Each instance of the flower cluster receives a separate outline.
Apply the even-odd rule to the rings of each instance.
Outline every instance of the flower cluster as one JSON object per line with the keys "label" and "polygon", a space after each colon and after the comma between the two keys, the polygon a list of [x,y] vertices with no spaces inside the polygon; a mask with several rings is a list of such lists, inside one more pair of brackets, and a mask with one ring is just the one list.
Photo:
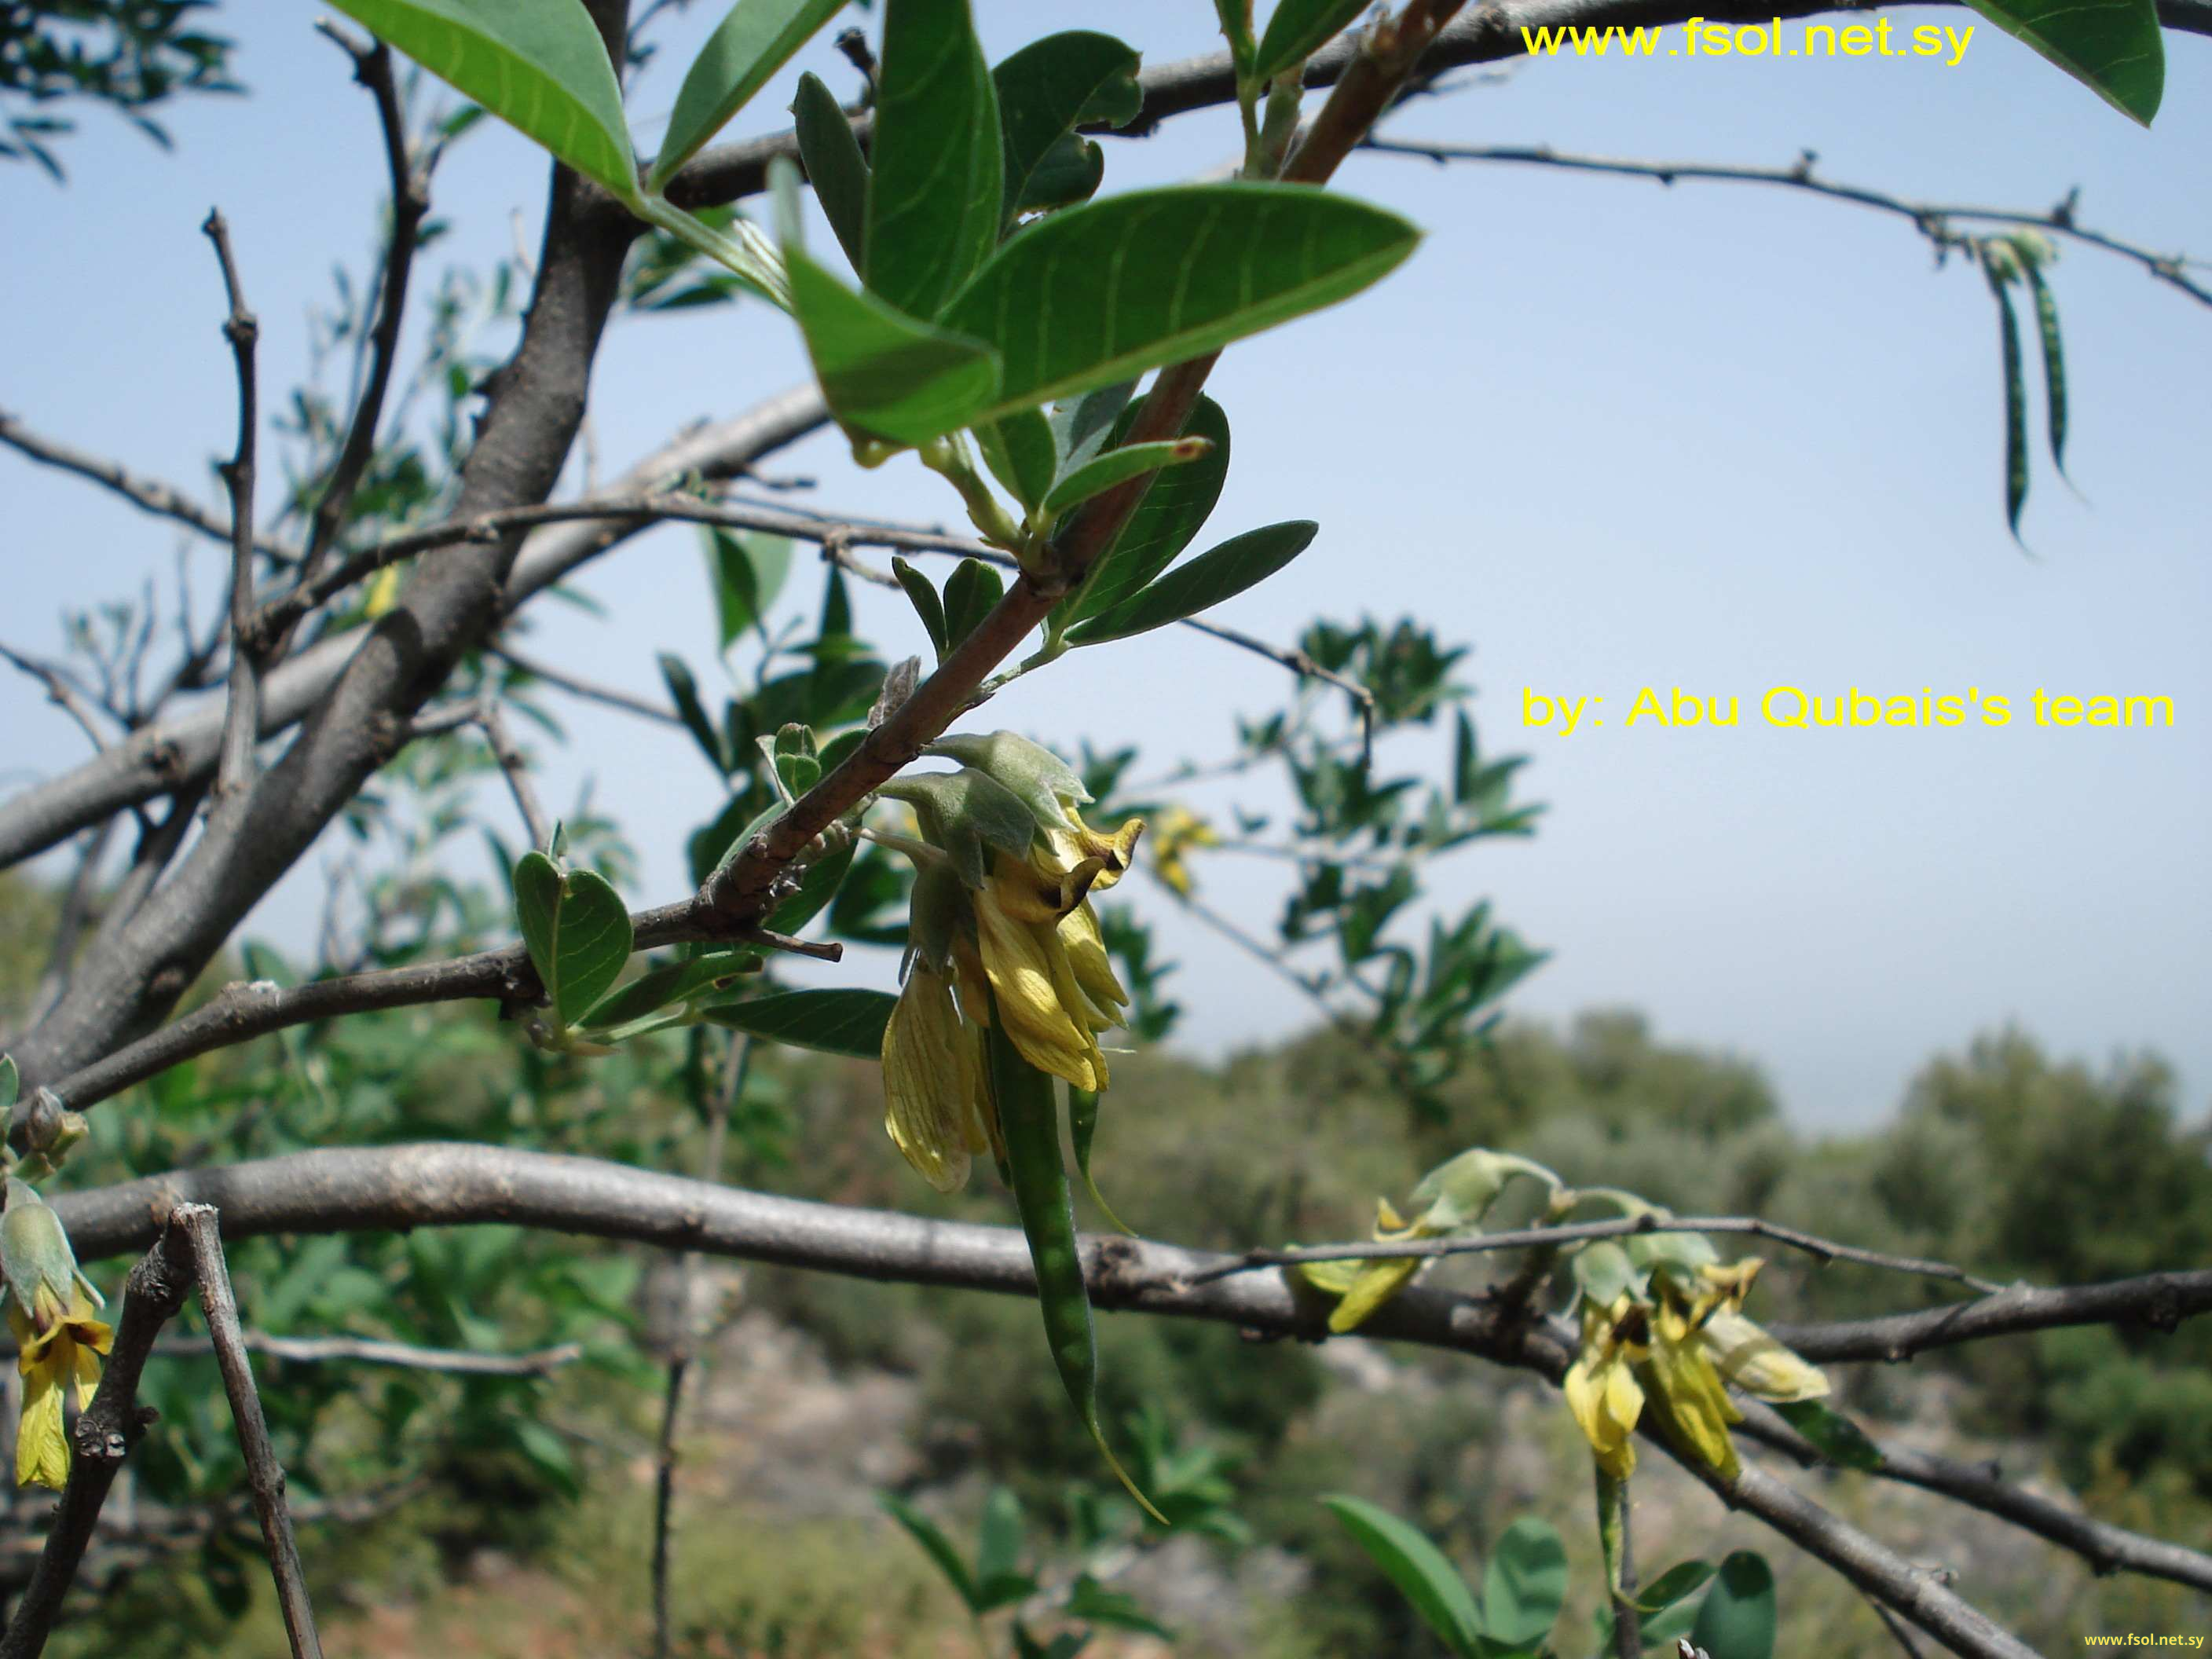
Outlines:
{"label": "flower cluster", "polygon": [[[1752,1257],[1725,1266],[1713,1261],[1688,1262],[1679,1250],[1651,1265],[1642,1283],[1620,1282],[1609,1264],[1582,1278],[1580,1347],[1563,1383],[1567,1403],[1605,1474],[1626,1480],[1636,1465],[1633,1435],[1646,1410],[1651,1410],[1679,1446],[1725,1478],[1734,1479],[1741,1465],[1729,1429],[1742,1417],[1726,1393],[1728,1384],[1771,1403],[1790,1403],[1822,1398],[1831,1389],[1826,1376],[1743,1316],[1741,1307],[1763,1262]],[[1631,1252],[1607,1244],[1604,1250],[1629,1262]]]}
{"label": "flower cluster", "polygon": [[[1413,1221],[1404,1219],[1387,1199],[1378,1199],[1373,1239],[1381,1243],[1479,1234],[1482,1219],[1509,1186],[1522,1178],[1542,1183],[1556,1199],[1563,1187],[1554,1172],[1524,1158],[1476,1146],[1431,1170],[1414,1188],[1412,1202],[1419,1207]],[[1328,1321],[1332,1334],[1345,1334],[1358,1328],[1418,1274],[1432,1257],[1379,1256],[1304,1264],[1299,1272],[1308,1284],[1339,1299]]]}
{"label": "flower cluster", "polygon": [[19,1368],[24,1380],[24,1400],[17,1437],[16,1474],[19,1485],[37,1483],[59,1492],[67,1483],[70,1460],[64,1425],[64,1392],[73,1383],[80,1411],[88,1405],[100,1376],[100,1358],[112,1346],[112,1328],[94,1316],[102,1299],[77,1267],[68,1237],[53,1212],[28,1184],[11,1176],[6,1182],[4,1214],[0,1214],[0,1273],[4,1273],[9,1319],[20,1348]]}
{"label": "flower cluster", "polygon": [[1033,1066],[1085,1091],[1103,1091],[1109,1079],[1098,1035],[1121,1024],[1130,998],[1114,973],[1089,896],[1110,887],[1127,869],[1144,822],[1133,818],[1109,835],[1091,829],[1078,810],[1092,799],[1073,769],[1046,749],[1010,732],[943,738],[928,753],[960,763],[958,771],[903,776],[880,792],[911,807],[919,837],[877,836],[915,861],[904,986],[886,1028],[883,1053],[889,1135],[911,1165],[942,1192],[963,1185],[974,1155],[988,1151],[1005,1161],[984,1057],[983,1028],[1000,1018],[1014,1048]]}

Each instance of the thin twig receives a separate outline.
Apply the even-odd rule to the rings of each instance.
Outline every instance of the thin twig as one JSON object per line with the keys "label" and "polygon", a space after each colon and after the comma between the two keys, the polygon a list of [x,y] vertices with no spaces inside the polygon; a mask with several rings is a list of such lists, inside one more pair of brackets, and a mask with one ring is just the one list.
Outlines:
{"label": "thin twig", "polygon": [[124,1460],[155,1416],[136,1402],[139,1379],[161,1328],[181,1309],[191,1277],[191,1245],[180,1225],[155,1226],[150,1249],[128,1276],[121,1313],[98,1389],[72,1431],[75,1451],[68,1480],[34,1572],[0,1640],[0,1659],[34,1659],[41,1653],[94,1531],[106,1497]]}
{"label": "thin twig", "polygon": [[[1869,1472],[1881,1478],[1919,1487],[2016,1526],[2080,1557],[2100,1576],[2123,1571],[2212,1591],[2212,1555],[2112,1525],[2005,1479],[1996,1462],[1971,1462],[1889,1443],[1879,1443],[1880,1464]],[[1747,1400],[1741,1433],[1810,1468],[1825,1466],[1829,1460],[1769,1407]]]}
{"label": "thin twig", "polygon": [[1630,1491],[1624,1482],[1617,1496],[1617,1556],[1618,1583],[1607,1585],[1613,1618],[1612,1644],[1614,1659],[1642,1659],[1644,1645],[1640,1617],[1636,1602],[1638,1582],[1633,1547],[1633,1530]]}
{"label": "thin twig", "polygon": [[1301,648],[1279,647],[1239,630],[1197,617],[1183,618],[1188,626],[1216,638],[1270,659],[1294,673],[1319,678],[1345,692],[1357,706],[1361,723],[1361,765],[1364,769],[1371,763],[1376,720],[1376,700],[1370,690],[1360,682],[1322,665]]}
{"label": "thin twig", "polygon": [[40,682],[46,687],[48,701],[63,709],[82,731],[96,753],[104,752],[108,746],[87,704],[60,669],[0,644],[0,656],[23,673]]}
{"label": "thin twig", "polygon": [[834,941],[810,941],[761,927],[755,927],[745,936],[749,940],[777,951],[831,963],[842,962],[842,945]]}
{"label": "thin twig", "polygon": [[[673,1504],[678,1454],[678,1429],[686,1376],[694,1358],[696,1339],[692,1312],[700,1257],[696,1251],[684,1251],[678,1259],[675,1298],[676,1324],[667,1363],[662,1418],[657,1443],[654,1520],[651,1574],[655,1659],[666,1659],[672,1638],[669,1592],[673,1546]],[[742,1097],[753,1053],[752,1041],[746,1034],[732,1032],[721,1079],[708,1103],[708,1129],[700,1162],[699,1179],[720,1185],[726,1156],[728,1123],[736,1102]]]}
{"label": "thin twig", "polygon": [[1824,1265],[1838,1261],[1961,1284],[1993,1297],[2007,1288],[1949,1264],[1879,1252],[1825,1239],[1762,1218],[1745,1217],[1663,1218],[1649,1213],[1615,1219],[1531,1228],[1470,1237],[1428,1239],[1380,1243],[1369,1241],[1285,1249],[1250,1249],[1220,1272],[1229,1273],[1302,1263],[1378,1258],[1443,1257],[1653,1234],[1747,1235],[1764,1238],[1814,1256]]}
{"label": "thin twig", "polygon": [[225,221],[219,210],[211,210],[202,228],[215,247],[228,296],[228,312],[222,331],[233,350],[239,387],[239,433],[234,457],[220,469],[230,495],[232,564],[230,615],[232,653],[222,740],[214,793],[218,802],[242,795],[255,776],[261,706],[259,650],[250,630],[253,614],[253,514],[258,394],[255,362],[258,322],[246,305]]}
{"label": "thin twig", "polygon": [[727,504],[664,490],[605,495],[576,502],[526,506],[490,512],[398,535],[363,550],[265,603],[256,616],[255,629],[265,635],[289,626],[338,593],[391,563],[442,547],[495,542],[512,531],[549,524],[586,520],[635,521],[677,520],[757,531],[819,544],[839,539],[848,545],[873,545],[908,551],[943,551],[974,556],[980,544],[970,539],[930,530],[834,520],[763,507]]}
{"label": "thin twig", "polygon": [[[355,1013],[487,997],[511,1005],[529,1005],[544,995],[525,946],[517,945],[458,958],[318,980],[285,989],[264,983],[233,982],[194,1012],[70,1073],[52,1086],[73,1109],[84,1109],[190,1058],[293,1026]],[[677,943],[746,941],[755,938],[694,899],[632,914],[635,948],[642,951]],[[781,939],[777,943],[830,961],[836,946]]]}
{"label": "thin twig", "polygon": [[396,359],[413,256],[429,204],[427,179],[411,165],[389,49],[380,41],[364,48],[325,19],[315,26],[352,58],[356,81],[373,94],[382,134],[392,198],[392,227],[379,282],[378,314],[371,333],[370,367],[340,450],[325,482],[312,520],[301,577],[315,574],[338,539],[354,495],[374,452],[376,435]]}
{"label": "thin twig", "polygon": [[[40,463],[79,475],[107,489],[149,513],[184,525],[202,535],[228,545],[233,539],[233,526],[170,485],[132,473],[119,463],[92,454],[33,431],[15,417],[0,410],[0,441]],[[298,550],[269,538],[255,537],[254,546],[263,556],[280,564],[295,564],[301,556]]]}
{"label": "thin twig", "polygon": [[622,690],[586,681],[534,658],[524,656],[502,642],[489,647],[490,654],[529,677],[586,701],[596,702],[668,726],[681,727],[684,721],[675,711]]}
{"label": "thin twig", "polygon": [[501,771],[524,823],[532,846],[543,850],[550,846],[552,826],[529,779],[527,758],[515,743],[496,703],[488,701],[477,708],[474,718]]}
{"label": "thin twig", "polygon": [[2071,200],[2044,213],[1982,206],[1915,202],[1867,187],[1837,184],[1814,176],[1810,155],[1788,168],[1697,163],[1661,162],[1561,153],[1543,146],[1482,146],[1413,142],[1371,137],[1364,147],[1382,153],[1427,159],[1440,164],[1458,161],[1518,164],[1654,179],[1668,186],[1683,179],[1756,184],[1796,190],[1904,217],[1942,247],[1959,240],[1947,230],[1950,222],[1963,220],[2032,228],[2083,244],[2135,262],[2154,276],[2207,306],[2212,306],[2212,290],[2190,279],[2184,256],[2162,253],[2084,227],[2075,221]]}
{"label": "thin twig", "polygon": [[224,1256],[216,1209],[206,1203],[186,1203],[171,1212],[170,1226],[181,1229],[190,1243],[202,1306],[224,1383],[294,1659],[320,1659],[321,1650],[285,1493],[285,1477],[270,1439]]}

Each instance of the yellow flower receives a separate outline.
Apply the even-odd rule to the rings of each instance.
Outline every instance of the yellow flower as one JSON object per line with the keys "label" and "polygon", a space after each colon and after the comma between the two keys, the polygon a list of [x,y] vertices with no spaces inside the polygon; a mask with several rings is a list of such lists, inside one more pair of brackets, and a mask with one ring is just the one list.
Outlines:
{"label": "yellow flower", "polygon": [[989,1107],[977,1030],[963,1021],[954,1001],[951,981],[919,961],[914,965],[886,1027],[882,1054],[887,1107],[885,1129],[908,1162],[938,1190],[950,1193],[965,1185],[972,1156],[992,1145],[984,1123]]}
{"label": "yellow flower", "polygon": [[1096,858],[1103,866],[1091,884],[1094,890],[1105,890],[1115,884],[1132,865],[1135,844],[1146,830],[1146,821],[1139,817],[1127,819],[1111,836],[1100,834],[1085,824],[1073,805],[1066,805],[1063,812],[1073,826],[1073,832],[1048,826],[1043,831],[1055,856],[1065,866],[1073,867]]}
{"label": "yellow flower", "polygon": [[1651,1319],[1653,1338],[1649,1370],[1651,1382],[1679,1441],[1697,1458],[1730,1480],[1740,1472],[1740,1461],[1729,1432],[1729,1425],[1741,1421],[1741,1414],[1729,1401],[1712,1357],[1690,1314],[1670,1296],[1663,1296]]}
{"label": "yellow flower", "polygon": [[[1127,999],[1103,959],[1103,942],[1092,954],[1097,925],[1084,898],[1103,866],[1089,859],[1072,870],[1061,870],[1050,856],[1023,860],[1000,852],[974,905],[982,965],[1013,1045],[1031,1065],[1094,1093],[1108,1088],[1108,1070],[1094,1032],[1120,1023],[1118,1006]],[[1082,955],[1086,964],[1079,976],[1074,955]],[[1068,928],[1068,918],[1079,914],[1083,920]],[[1086,994],[1086,980],[1100,1000]]]}
{"label": "yellow flower", "polygon": [[1642,1309],[1626,1292],[1608,1309],[1601,1309],[1585,1298],[1583,1308],[1583,1335],[1580,1349],[1564,1381],[1564,1391],[1572,1415],[1591,1445],[1599,1468],[1613,1479],[1621,1480],[1632,1473],[1637,1460],[1633,1436],[1645,1402],[1645,1392],[1635,1373],[1635,1365],[1647,1355],[1646,1346],[1636,1339],[1643,1331]]}
{"label": "yellow flower", "polygon": [[1741,1314],[1724,1308],[1711,1314],[1699,1331],[1700,1340],[1725,1382],[1755,1397],[1775,1403],[1791,1403],[1819,1398],[1829,1394],[1832,1388],[1825,1374]]}
{"label": "yellow flower", "polygon": [[[1304,1265],[1300,1271],[1314,1286],[1340,1298],[1328,1320],[1331,1333],[1343,1335],[1355,1330],[1402,1289],[1425,1265],[1425,1258],[1395,1256]],[[1387,1200],[1377,1199],[1377,1222],[1372,1235],[1377,1243],[1431,1237],[1439,1231],[1422,1218],[1407,1225]]]}
{"label": "yellow flower", "polygon": [[1194,882],[1184,861],[1184,854],[1190,848],[1219,846],[1219,836],[1207,822],[1180,806],[1170,806],[1164,811],[1153,842],[1151,867],[1174,892],[1188,898],[1194,890]]}
{"label": "yellow flower", "polygon": [[33,1309],[27,1316],[16,1298],[10,1297],[8,1315],[20,1347],[19,1369],[24,1379],[24,1404],[18,1430],[16,1472],[19,1486],[35,1482],[58,1492],[67,1484],[70,1455],[64,1431],[64,1390],[74,1382],[79,1411],[89,1404],[100,1376],[100,1357],[110,1351],[112,1328],[95,1318],[92,1303],[82,1287],[71,1285],[66,1310],[49,1286],[42,1283],[33,1291]]}

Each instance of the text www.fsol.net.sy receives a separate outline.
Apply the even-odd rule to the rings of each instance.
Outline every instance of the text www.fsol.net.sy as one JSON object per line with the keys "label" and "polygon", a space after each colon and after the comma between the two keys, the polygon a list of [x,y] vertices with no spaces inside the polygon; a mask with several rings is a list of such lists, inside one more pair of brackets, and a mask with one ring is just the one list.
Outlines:
{"label": "text www.fsol.net.sy", "polygon": [[1784,41],[1783,20],[1777,15],[1771,22],[1732,24],[1694,17],[1686,21],[1680,41],[1669,40],[1669,31],[1647,27],[1522,27],[1524,48],[1532,57],[1624,58],[1895,58],[1957,67],[1971,42],[1976,27],[1925,24],[1912,27],[1908,33],[1887,18],[1863,24],[1807,23],[1796,31],[1796,41]]}

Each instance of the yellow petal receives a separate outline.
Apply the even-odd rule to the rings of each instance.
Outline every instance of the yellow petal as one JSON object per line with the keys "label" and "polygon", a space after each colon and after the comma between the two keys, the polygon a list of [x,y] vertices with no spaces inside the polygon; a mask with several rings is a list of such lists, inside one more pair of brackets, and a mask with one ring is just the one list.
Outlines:
{"label": "yellow petal", "polygon": [[1777,1403],[1792,1403],[1828,1395],[1832,1388],[1825,1374],[1743,1316],[1723,1310],[1712,1314],[1699,1332],[1700,1339],[1720,1376],[1728,1382],[1759,1399]]}
{"label": "yellow petal", "polygon": [[1563,1387],[1571,1413],[1590,1445],[1600,1468],[1615,1479],[1626,1479],[1633,1470],[1637,1460],[1632,1434],[1644,1405],[1644,1394],[1626,1364],[1617,1356],[1605,1357],[1586,1348],[1570,1368]]}
{"label": "yellow petal", "polygon": [[1072,807],[1066,813],[1076,827],[1073,836],[1054,831],[1052,836],[1056,851],[1072,851],[1074,856],[1067,860],[1072,864],[1085,859],[1098,859],[1103,866],[1092,883],[1097,891],[1110,888],[1132,865],[1134,848],[1146,824],[1141,817],[1130,818],[1108,836],[1087,827]]}
{"label": "yellow petal", "polygon": [[101,1370],[99,1352],[88,1346],[79,1344],[72,1346],[77,1407],[80,1413],[89,1407],[100,1379]]}
{"label": "yellow petal", "polygon": [[1341,1334],[1355,1330],[1403,1287],[1422,1265],[1419,1258],[1388,1258],[1365,1261],[1328,1321],[1330,1331]]}
{"label": "yellow petal", "polygon": [[975,905],[982,963],[1008,1034],[1018,1052],[1032,1065],[1085,1091],[1100,1091],[1106,1087],[1105,1068],[1091,1031],[1077,1023],[1069,1005],[1079,1006],[1079,993],[1065,951],[1057,946],[1056,921],[1042,926],[1025,922],[1007,912],[999,881],[988,880]]}
{"label": "yellow petal", "polygon": [[70,1465],[69,1450],[64,1433],[63,1395],[57,1368],[47,1363],[27,1375],[23,1407],[18,1428],[16,1467],[18,1485],[39,1484],[58,1492],[66,1486]]}
{"label": "yellow petal", "polygon": [[1093,1027],[1102,1030],[1122,1024],[1120,1011],[1131,998],[1115,973],[1096,916],[1086,900],[1058,923],[1058,938],[1069,960],[1077,983],[1103,1022]]}
{"label": "yellow petal", "polygon": [[1685,1316],[1674,1307],[1662,1305],[1655,1316],[1650,1366],[1652,1382],[1680,1437],[1697,1458],[1730,1480],[1740,1471],[1740,1462],[1727,1428],[1741,1416],[1729,1401],[1712,1363],[1693,1337]]}
{"label": "yellow petal", "polygon": [[939,1191],[954,1192],[965,1183],[970,1167],[969,1122],[981,1084],[974,1042],[956,1011],[948,980],[917,964],[894,1008],[885,1030],[883,1059],[886,1098],[886,1130],[908,1163]]}

